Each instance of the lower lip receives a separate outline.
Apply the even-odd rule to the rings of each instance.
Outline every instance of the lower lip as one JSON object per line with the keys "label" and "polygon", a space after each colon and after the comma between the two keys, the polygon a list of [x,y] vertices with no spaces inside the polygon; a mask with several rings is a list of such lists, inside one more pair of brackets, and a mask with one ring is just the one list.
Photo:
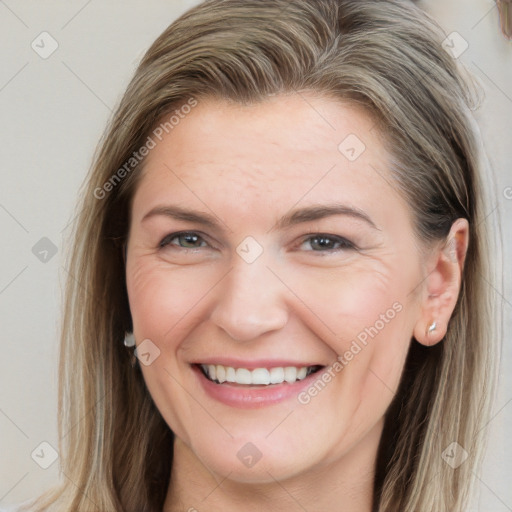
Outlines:
{"label": "lower lip", "polygon": [[246,409],[258,408],[268,406],[282,402],[292,397],[296,397],[303,389],[308,387],[312,381],[318,379],[322,372],[322,369],[294,383],[286,383],[263,386],[257,386],[241,385],[228,383],[218,384],[208,379],[197,365],[191,365],[197,375],[202,386],[206,393],[212,398],[229,406]]}

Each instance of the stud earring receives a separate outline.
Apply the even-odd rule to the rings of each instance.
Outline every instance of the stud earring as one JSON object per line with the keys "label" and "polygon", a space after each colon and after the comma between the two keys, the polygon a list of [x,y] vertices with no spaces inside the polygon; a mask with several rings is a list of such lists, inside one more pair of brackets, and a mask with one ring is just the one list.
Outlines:
{"label": "stud earring", "polygon": [[133,333],[126,333],[125,336],[124,341],[124,345],[127,347],[131,347],[135,346],[135,338]]}
{"label": "stud earring", "polygon": [[436,322],[434,320],[428,328],[427,333],[428,334],[429,334],[436,330],[437,326]]}
{"label": "stud earring", "polygon": [[[124,345],[128,348],[130,349],[136,346],[134,334],[132,333],[126,333],[125,336],[124,341]],[[130,364],[131,362],[131,367],[134,368],[137,364],[137,358],[135,354],[135,350],[134,350],[131,355]]]}

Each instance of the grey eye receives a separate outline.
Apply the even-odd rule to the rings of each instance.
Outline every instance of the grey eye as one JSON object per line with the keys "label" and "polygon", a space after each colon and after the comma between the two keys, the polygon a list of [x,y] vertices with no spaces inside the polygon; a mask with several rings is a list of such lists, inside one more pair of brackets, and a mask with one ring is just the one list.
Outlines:
{"label": "grey eye", "polygon": [[317,252],[321,252],[334,251],[340,249],[353,249],[354,245],[350,242],[344,238],[332,235],[322,234],[316,234],[305,239],[303,243],[309,243],[313,251]]}
{"label": "grey eye", "polygon": [[[183,248],[192,249],[201,247],[200,243],[205,243],[201,236],[195,233],[191,232],[184,232],[180,233],[174,233],[167,236],[159,243],[160,247],[164,247],[168,245],[176,245]],[[175,240],[179,241],[176,243],[172,242]]]}

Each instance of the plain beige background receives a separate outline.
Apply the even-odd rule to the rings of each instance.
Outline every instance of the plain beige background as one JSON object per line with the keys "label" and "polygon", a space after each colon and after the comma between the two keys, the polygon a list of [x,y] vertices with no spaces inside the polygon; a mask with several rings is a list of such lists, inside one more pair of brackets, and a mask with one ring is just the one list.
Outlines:
{"label": "plain beige background", "polygon": [[[0,226],[2,237],[0,260],[0,301],[1,343],[0,374],[0,505],[24,501],[42,491],[58,479],[58,460],[44,470],[34,461],[43,441],[57,449],[56,408],[56,377],[61,284],[66,275],[62,259],[71,218],[79,187],[89,167],[96,144],[139,59],[150,44],[173,19],[197,2],[189,0],[148,1],[118,0],[46,1],[0,0],[0,109],[1,115],[0,204]],[[501,214],[503,221],[504,262],[511,261],[512,175],[512,44],[500,36],[497,8],[492,0],[427,0],[419,4],[437,18],[447,35],[457,32],[469,46],[459,58],[478,79],[485,93],[485,100],[476,115],[496,178],[496,197],[491,209]],[[489,425],[491,441],[484,469],[479,476],[479,496],[470,511],[495,512],[512,511],[512,449],[509,432],[512,421],[512,350],[509,343],[512,320],[511,271],[506,267],[504,291],[496,286],[505,314],[505,338],[502,359],[501,382],[493,419]],[[51,51],[51,43],[59,47],[44,59],[30,46],[39,44],[39,53]]]}

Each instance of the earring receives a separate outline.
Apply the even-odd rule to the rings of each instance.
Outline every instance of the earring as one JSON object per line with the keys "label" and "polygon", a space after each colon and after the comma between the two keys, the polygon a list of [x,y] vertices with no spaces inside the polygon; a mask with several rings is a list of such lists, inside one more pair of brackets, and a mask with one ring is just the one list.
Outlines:
{"label": "earring", "polygon": [[[125,336],[124,341],[124,345],[128,348],[130,349],[136,346],[134,334],[132,333],[126,333]],[[135,354],[135,350],[134,350],[131,355],[130,363],[132,368],[134,369],[137,364],[137,358]]]}
{"label": "earring", "polygon": [[433,321],[431,325],[428,327],[427,334],[429,334],[436,330],[437,325],[435,321]]}
{"label": "earring", "polygon": [[131,347],[135,346],[135,338],[133,333],[126,333],[125,336],[124,341],[124,345],[127,347]]}

